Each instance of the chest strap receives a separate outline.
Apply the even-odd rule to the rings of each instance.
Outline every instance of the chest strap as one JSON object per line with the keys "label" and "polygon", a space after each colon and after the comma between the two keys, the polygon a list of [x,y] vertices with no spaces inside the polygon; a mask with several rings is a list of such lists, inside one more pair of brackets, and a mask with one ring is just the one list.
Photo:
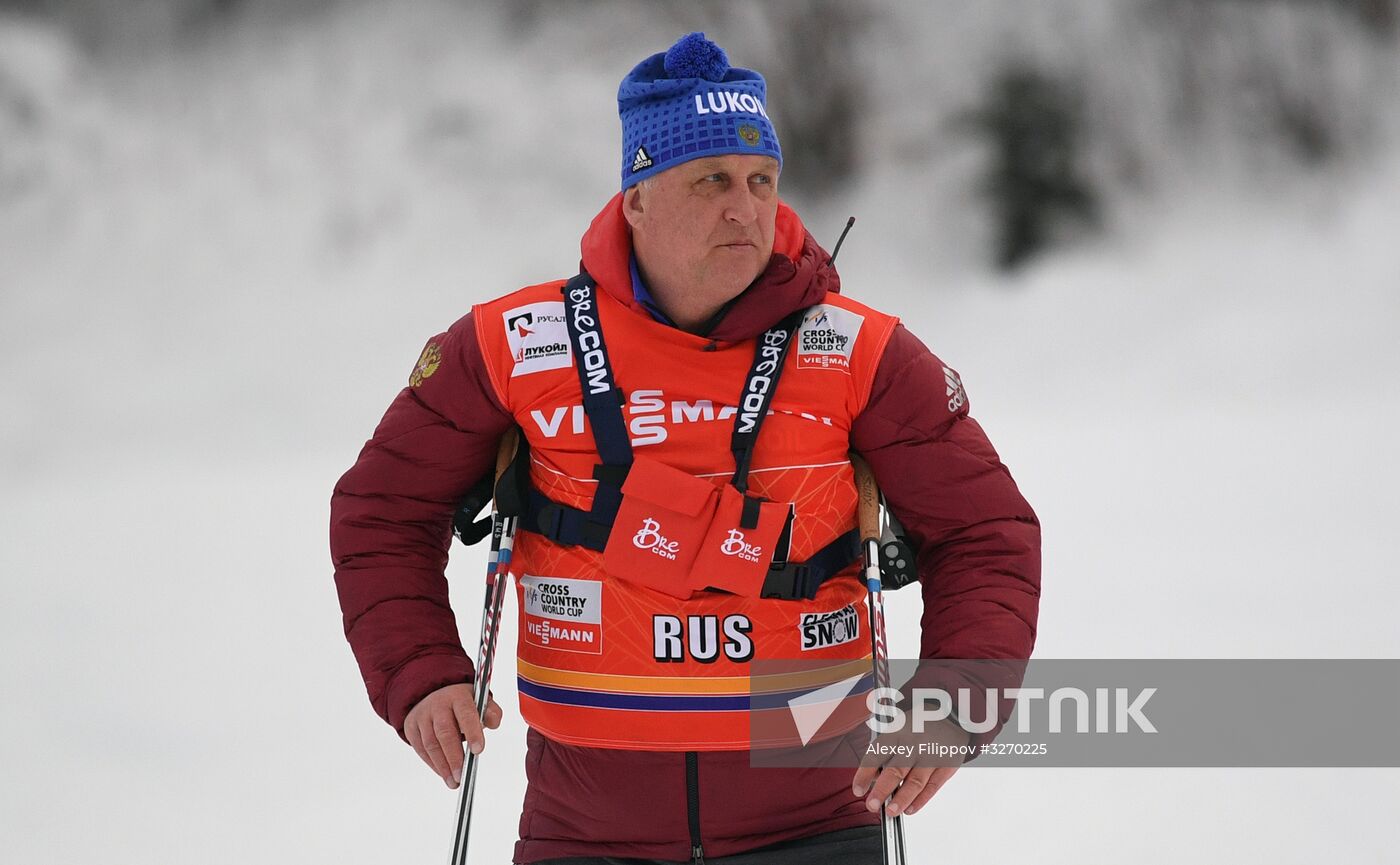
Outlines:
{"label": "chest strap", "polygon": [[[622,501],[622,487],[634,458],[623,412],[624,394],[616,384],[600,323],[595,281],[584,271],[563,285],[566,326],[581,387],[583,405],[601,462],[593,468],[596,485],[592,507],[587,511],[552,501],[532,485],[525,498],[520,527],[561,544],[603,552]],[[747,492],[748,478],[758,434],[769,411],[791,342],[806,310],[798,310],[760,335],[750,370],[745,380],[730,442],[736,466],[731,482],[740,492]],[[791,538],[788,524],[761,590],[762,598],[812,599],[821,585],[861,557],[858,532],[854,529],[836,538],[803,563],[786,561]]]}
{"label": "chest strap", "polygon": [[[859,533],[853,529],[839,536],[803,562],[774,562],[770,567],[761,590],[761,597],[790,600],[814,598],[820,586],[846,568],[860,557]],[[542,535],[561,545],[581,547],[599,552],[605,549],[611,525],[591,521],[589,512],[554,502],[532,487],[528,493],[520,525],[522,529]]]}

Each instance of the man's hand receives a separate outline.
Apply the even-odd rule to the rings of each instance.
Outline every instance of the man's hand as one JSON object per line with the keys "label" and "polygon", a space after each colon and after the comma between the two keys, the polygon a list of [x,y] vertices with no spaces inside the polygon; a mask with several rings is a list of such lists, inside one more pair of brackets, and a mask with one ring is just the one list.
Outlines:
{"label": "man's hand", "polygon": [[[407,715],[404,726],[405,736],[420,758],[442,778],[449,788],[456,789],[460,783],[466,756],[462,745],[464,738],[473,753],[479,755],[485,747],[483,725],[476,712],[473,696],[473,686],[468,683],[445,686],[423,698]],[[495,729],[501,724],[502,711],[493,698],[489,697],[484,719],[486,728]]]}
{"label": "man's hand", "polygon": [[[924,757],[917,759],[919,763],[954,761],[952,765],[870,765],[859,768],[853,779],[853,794],[858,797],[865,796],[867,809],[878,813],[881,803],[894,794],[886,812],[891,816],[916,814],[957,771],[963,760],[962,755],[949,758]],[[971,735],[955,723],[945,722],[938,723],[936,736],[923,735],[915,736],[907,732],[891,736],[881,737],[879,741],[888,744],[912,744],[933,741],[952,746],[966,745]]]}

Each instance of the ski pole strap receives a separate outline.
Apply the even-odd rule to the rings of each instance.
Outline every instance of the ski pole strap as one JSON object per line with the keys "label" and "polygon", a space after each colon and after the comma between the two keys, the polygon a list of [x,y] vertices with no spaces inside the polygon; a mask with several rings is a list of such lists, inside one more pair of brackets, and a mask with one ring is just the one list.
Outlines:
{"label": "ski pole strap", "polygon": [[745,380],[731,437],[731,450],[734,456],[736,468],[731,482],[741,492],[747,492],[747,482],[758,434],[770,408],[795,331],[801,324],[806,309],[798,309],[759,336],[752,364]]}
{"label": "ski pole strap", "polygon": [[492,493],[492,478],[489,472],[480,478],[459,502],[453,516],[453,531],[464,545],[471,546],[486,538],[492,531],[492,519],[490,515],[477,519],[477,515],[490,504]]}

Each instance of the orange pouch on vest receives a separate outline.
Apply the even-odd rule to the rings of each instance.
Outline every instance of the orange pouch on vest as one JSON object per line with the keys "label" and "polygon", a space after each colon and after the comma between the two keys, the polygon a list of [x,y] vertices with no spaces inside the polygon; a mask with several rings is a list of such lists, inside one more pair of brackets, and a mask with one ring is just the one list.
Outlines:
{"label": "orange pouch on vest", "polygon": [[[722,488],[717,512],[693,565],[691,585],[696,589],[712,588],[747,597],[759,598],[777,546],[791,511],[789,504],[746,496],[729,483]],[[745,526],[746,506],[751,527]]]}
{"label": "orange pouch on vest", "polygon": [[610,575],[684,599],[692,596],[689,576],[697,554],[715,516],[720,493],[714,484],[642,456],[634,460],[622,488],[622,501],[603,555],[603,566]]}

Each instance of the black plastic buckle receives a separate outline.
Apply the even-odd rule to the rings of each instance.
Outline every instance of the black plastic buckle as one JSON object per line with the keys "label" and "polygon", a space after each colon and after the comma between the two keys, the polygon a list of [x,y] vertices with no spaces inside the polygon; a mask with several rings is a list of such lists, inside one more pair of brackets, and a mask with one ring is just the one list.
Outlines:
{"label": "black plastic buckle", "polygon": [[808,565],[800,563],[787,563],[784,567],[771,567],[760,593],[760,597],[788,600],[810,599],[815,597],[817,587],[808,585],[812,571]]}
{"label": "black plastic buckle", "polygon": [[553,502],[541,508],[537,515],[537,521],[540,534],[549,539],[558,542],[563,515],[563,509]]}

